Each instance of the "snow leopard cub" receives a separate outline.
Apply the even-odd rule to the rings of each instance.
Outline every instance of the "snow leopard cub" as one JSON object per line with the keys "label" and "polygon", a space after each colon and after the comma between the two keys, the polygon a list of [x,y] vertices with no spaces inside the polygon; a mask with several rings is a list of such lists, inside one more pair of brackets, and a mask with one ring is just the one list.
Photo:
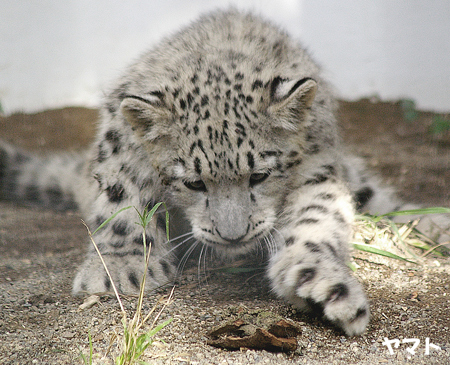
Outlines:
{"label": "snow leopard cub", "polygon": [[[252,252],[259,243],[271,242],[271,256],[267,271],[274,291],[297,307],[321,306],[326,318],[338,324],[349,335],[363,333],[369,319],[369,309],[363,289],[347,268],[347,250],[353,216],[353,198],[344,182],[334,115],[334,103],[327,84],[321,78],[319,69],[299,45],[278,29],[256,17],[232,11],[209,14],[165,41],[143,56],[128,69],[106,101],[90,168],[97,182],[95,197],[88,209],[90,226],[95,226],[113,212],[129,204],[141,208],[160,200],[179,209],[195,239],[211,247],[220,255],[231,257]],[[142,267],[142,241],[133,210],[121,215],[96,238],[121,290],[127,292],[138,290]],[[166,283],[175,273],[174,263],[167,254],[164,224],[156,221],[148,232],[148,240],[153,244],[149,288]],[[109,282],[95,253],[91,252],[74,281],[74,293],[109,290]]]}
{"label": "snow leopard cub", "polygon": [[[192,239],[210,247],[219,255],[230,257],[251,253],[259,246],[266,245],[271,256],[266,269],[274,292],[298,308],[320,308],[326,318],[341,327],[347,335],[361,334],[369,322],[369,308],[364,291],[346,265],[355,201],[359,207],[370,207],[377,198],[377,188],[361,184],[364,180],[355,175],[353,160],[343,160],[335,119],[335,103],[329,86],[322,78],[318,67],[298,44],[282,31],[258,17],[231,10],[210,14],[163,41],[129,67],[105,100],[97,135],[83,177],[81,160],[73,160],[69,165],[63,157],[52,163],[36,164],[36,158],[19,154],[8,146],[2,146],[3,189],[16,196],[26,195],[31,185],[34,192],[27,197],[52,205],[56,203],[70,206],[72,202],[61,201],[72,194],[91,227],[95,228],[113,213],[129,205],[141,210],[163,200],[176,215],[170,218],[178,234],[192,232]],[[142,274],[143,239],[133,209],[123,212],[97,234],[96,241],[117,285],[122,292],[137,292]],[[155,219],[148,230],[146,240],[152,244],[147,284],[149,290],[172,280],[176,269],[176,261],[167,245],[164,219]],[[73,293],[109,291],[112,287],[94,248],[89,245],[89,254],[74,280]],[[37,170],[42,178],[34,182]]]}

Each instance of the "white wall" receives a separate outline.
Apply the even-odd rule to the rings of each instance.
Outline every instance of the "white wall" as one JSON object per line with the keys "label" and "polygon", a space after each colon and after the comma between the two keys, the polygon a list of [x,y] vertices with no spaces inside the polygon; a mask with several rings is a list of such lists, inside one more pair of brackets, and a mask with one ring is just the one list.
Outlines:
{"label": "white wall", "polygon": [[401,1],[385,0],[306,1],[303,5],[302,30],[303,43],[309,47],[320,62],[329,72],[330,77],[343,97],[348,98],[376,95],[384,99],[413,98],[421,108],[445,111],[450,111],[450,1],[446,0],[405,0]]}
{"label": "white wall", "polygon": [[[149,46],[206,10],[226,6],[231,1],[189,0],[127,0],[0,0],[0,102],[5,112],[20,110],[32,111],[50,107],[73,105],[97,106],[101,99],[101,92],[122,68]],[[291,34],[302,39],[327,72],[343,98],[355,98],[376,94],[386,99],[414,98],[422,108],[450,111],[450,0],[419,1],[321,0],[233,0],[240,8],[251,9],[268,17],[287,28]]]}

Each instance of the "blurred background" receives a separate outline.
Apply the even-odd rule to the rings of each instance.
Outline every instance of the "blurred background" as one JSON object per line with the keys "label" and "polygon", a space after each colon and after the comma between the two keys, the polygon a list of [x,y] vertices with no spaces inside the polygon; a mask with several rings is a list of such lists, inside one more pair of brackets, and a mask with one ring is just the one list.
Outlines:
{"label": "blurred background", "polygon": [[396,1],[386,0],[321,0],[241,0],[237,1],[207,0],[166,0],[162,1],[136,0],[0,0],[0,102],[3,112],[7,114],[17,111],[35,112],[43,109],[74,105],[96,107],[101,102],[102,92],[127,64],[160,39],[192,21],[202,12],[230,5],[260,14],[285,28],[304,45],[322,66],[326,75],[333,83],[341,99],[352,100],[367,97],[385,100],[412,99],[420,109],[445,112],[450,110],[450,0],[425,1],[421,0]]}

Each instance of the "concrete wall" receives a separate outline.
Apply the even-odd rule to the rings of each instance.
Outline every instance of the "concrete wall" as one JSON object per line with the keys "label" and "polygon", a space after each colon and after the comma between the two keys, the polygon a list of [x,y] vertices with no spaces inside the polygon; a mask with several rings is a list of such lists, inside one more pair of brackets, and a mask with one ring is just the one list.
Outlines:
{"label": "concrete wall", "polygon": [[[0,102],[5,112],[20,110],[32,111],[50,107],[73,105],[97,106],[101,99],[102,91],[126,64],[163,36],[194,19],[203,11],[225,6],[231,2],[224,0],[212,2],[208,0],[167,0],[163,1],[135,0],[121,1],[115,0],[1,0],[0,5]],[[450,0],[419,1],[321,0],[277,0],[240,0],[238,7],[253,10],[284,26],[294,36],[299,37],[321,63],[342,97],[349,98],[377,95],[384,99],[414,98],[420,107],[437,110],[450,110]]]}

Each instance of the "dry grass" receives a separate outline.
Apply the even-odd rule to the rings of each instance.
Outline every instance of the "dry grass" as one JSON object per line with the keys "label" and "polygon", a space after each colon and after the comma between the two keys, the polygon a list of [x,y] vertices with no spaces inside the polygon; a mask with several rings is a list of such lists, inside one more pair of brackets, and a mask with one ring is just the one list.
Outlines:
{"label": "dry grass", "polygon": [[[111,362],[112,355],[111,350],[114,343],[118,342],[119,346],[119,352],[115,359],[115,364],[120,365],[145,364],[145,362],[140,359],[146,349],[153,343],[155,335],[172,321],[172,317],[161,324],[157,324],[159,318],[165,307],[171,303],[174,288],[167,298],[161,298],[152,308],[147,315],[143,316],[142,309],[143,305],[145,284],[151,249],[151,243],[149,242],[148,251],[145,232],[147,227],[157,210],[163,203],[157,203],[149,212],[146,207],[142,213],[137,211],[139,219],[138,223],[142,228],[144,255],[143,264],[145,267],[143,276],[141,280],[139,293],[135,312],[133,318],[129,319],[124,307],[119,293],[114,283],[113,279],[93,237],[96,232],[102,228],[121,212],[132,207],[127,207],[122,209],[114,214],[104,222],[92,233],[87,225],[83,222],[87,229],[90,239],[96,250],[101,260],[110,280],[116,297],[119,304],[123,327],[121,333],[115,331],[111,337],[109,346],[105,354],[101,357],[100,362],[103,363]],[[85,365],[92,365],[94,362],[94,354],[91,337],[89,332],[89,357],[80,352],[80,356]],[[166,208],[166,219],[167,237],[169,240],[168,227],[168,217]],[[162,304],[162,308],[157,312],[158,304]],[[147,325],[152,317],[153,319],[149,328]]]}
{"label": "dry grass", "polygon": [[[443,242],[439,243],[423,234],[417,229],[420,219],[416,219],[412,220],[407,223],[395,223],[389,218],[394,216],[409,215],[443,214],[450,213],[450,209],[446,208],[427,208],[416,210],[406,211],[391,213],[380,216],[361,215],[355,220],[354,234],[352,243],[354,248],[358,250],[385,257],[406,261],[412,263],[419,264],[423,263],[425,257],[432,254],[441,257],[448,256],[450,251],[446,246],[450,244],[450,241]],[[450,232],[445,230],[440,234],[450,236]]]}

